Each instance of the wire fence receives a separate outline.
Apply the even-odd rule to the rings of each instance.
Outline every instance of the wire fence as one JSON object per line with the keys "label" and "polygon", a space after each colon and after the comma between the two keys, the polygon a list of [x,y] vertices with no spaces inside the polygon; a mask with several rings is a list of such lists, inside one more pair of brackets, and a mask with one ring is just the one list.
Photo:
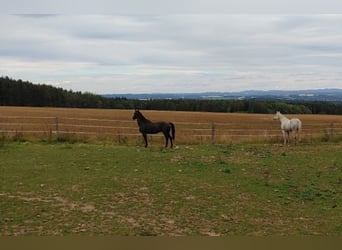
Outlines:
{"label": "wire fence", "polygon": [[[37,138],[51,140],[106,140],[117,143],[132,144],[142,144],[142,137],[138,130],[137,124],[131,120],[104,119],[42,116],[0,116],[0,132],[4,138],[5,136],[17,139]],[[176,122],[176,144],[217,144],[232,143],[241,141],[282,143],[282,135],[279,122],[270,122],[265,123],[245,123],[233,122],[229,123],[201,122],[196,123],[183,121],[181,122]],[[300,136],[301,140],[310,142],[318,139],[331,140],[340,140],[342,137],[342,123],[330,123],[314,122],[314,123],[304,123]],[[163,143],[164,137],[160,134],[149,136],[150,143]]]}

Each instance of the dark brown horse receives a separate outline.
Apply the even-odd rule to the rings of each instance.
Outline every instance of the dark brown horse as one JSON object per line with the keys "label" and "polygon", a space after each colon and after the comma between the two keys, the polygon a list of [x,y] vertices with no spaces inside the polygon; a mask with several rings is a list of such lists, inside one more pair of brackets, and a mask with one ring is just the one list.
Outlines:
{"label": "dark brown horse", "polygon": [[170,138],[171,146],[172,149],[173,145],[173,140],[175,140],[175,127],[173,123],[169,122],[153,122],[145,118],[139,110],[135,110],[133,117],[133,120],[137,120],[138,126],[139,126],[139,130],[142,134],[145,142],[145,147],[149,146],[148,145],[147,138],[147,134],[155,134],[161,132],[163,133],[166,141],[165,146],[166,147],[168,146],[168,142]]}

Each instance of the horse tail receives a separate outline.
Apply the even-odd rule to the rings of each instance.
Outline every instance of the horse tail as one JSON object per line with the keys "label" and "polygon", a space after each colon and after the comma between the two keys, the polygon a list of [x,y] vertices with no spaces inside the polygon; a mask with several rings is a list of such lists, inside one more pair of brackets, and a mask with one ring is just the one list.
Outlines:
{"label": "horse tail", "polygon": [[297,120],[299,121],[298,127],[298,131],[301,131],[302,127],[302,123],[301,120]]}
{"label": "horse tail", "polygon": [[171,128],[171,132],[172,136],[171,134],[173,140],[175,140],[175,131],[176,133],[175,129],[175,125],[171,122],[170,121]]}

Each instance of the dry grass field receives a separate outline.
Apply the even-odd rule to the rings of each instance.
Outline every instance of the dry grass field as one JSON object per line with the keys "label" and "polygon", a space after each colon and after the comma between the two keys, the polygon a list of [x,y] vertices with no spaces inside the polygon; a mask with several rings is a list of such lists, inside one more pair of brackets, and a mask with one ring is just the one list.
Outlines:
{"label": "dry grass field", "polygon": [[[3,135],[23,139],[30,138],[55,139],[58,133],[60,140],[106,140],[114,143],[139,145],[143,142],[136,123],[132,120],[133,110],[82,109],[62,108],[5,107],[0,107],[0,131]],[[282,143],[282,138],[280,127],[280,121],[272,121],[272,115],[268,114],[217,113],[199,112],[150,111],[141,111],[151,121],[172,121],[176,126],[176,144],[216,144],[242,142],[257,142]],[[326,115],[287,115],[288,118],[296,117],[301,119],[303,123],[301,142],[311,142],[317,140],[340,140],[342,132],[342,116]],[[163,144],[164,137],[160,134],[148,137],[151,145]]]}

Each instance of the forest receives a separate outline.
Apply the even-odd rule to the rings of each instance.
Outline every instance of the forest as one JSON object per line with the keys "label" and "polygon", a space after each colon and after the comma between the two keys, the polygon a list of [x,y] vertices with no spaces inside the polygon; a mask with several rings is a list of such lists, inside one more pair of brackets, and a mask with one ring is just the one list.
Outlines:
{"label": "forest", "polygon": [[232,113],[236,112],[253,113],[272,113],[279,111],[286,114],[290,113],[305,114],[342,114],[342,103],[320,102],[298,102],[254,100],[205,100],[183,99],[151,99],[145,100],[129,99],[121,97],[109,98],[103,96],[85,92],[67,90],[44,84],[34,84],[30,82],[21,80],[15,80],[6,76],[0,78],[0,106],[19,106],[42,107],[59,107],[82,108],[126,109],[164,110],[177,111],[214,112],[219,112]]}

